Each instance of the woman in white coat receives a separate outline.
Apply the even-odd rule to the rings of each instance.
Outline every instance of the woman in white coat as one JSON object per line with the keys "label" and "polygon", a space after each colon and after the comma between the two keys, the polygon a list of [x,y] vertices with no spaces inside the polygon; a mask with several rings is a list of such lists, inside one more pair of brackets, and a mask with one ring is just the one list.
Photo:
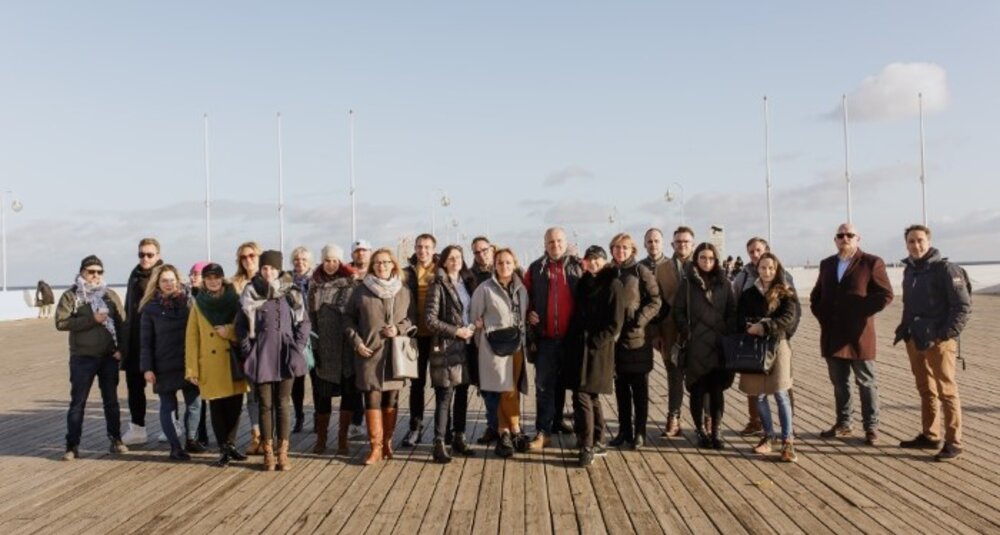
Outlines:
{"label": "woman in white coat", "polygon": [[[499,457],[511,457],[515,450],[527,452],[528,440],[520,429],[520,394],[527,394],[527,377],[524,364],[525,332],[525,320],[528,302],[527,290],[515,273],[517,266],[516,256],[510,249],[504,248],[494,253],[494,276],[477,287],[472,297],[470,315],[476,326],[476,341],[478,346],[479,384],[487,410],[496,414],[500,436],[495,451]],[[490,333],[506,329],[508,333],[517,330],[516,347],[511,354],[502,355],[496,352],[489,339]]]}

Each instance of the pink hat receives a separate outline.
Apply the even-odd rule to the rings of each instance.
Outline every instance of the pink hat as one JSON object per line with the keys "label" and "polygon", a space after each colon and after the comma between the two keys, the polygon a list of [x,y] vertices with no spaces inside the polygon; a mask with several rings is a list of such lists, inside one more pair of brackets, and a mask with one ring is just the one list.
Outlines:
{"label": "pink hat", "polygon": [[197,273],[200,274],[205,266],[207,266],[209,262],[201,261],[194,264],[189,272],[189,274]]}

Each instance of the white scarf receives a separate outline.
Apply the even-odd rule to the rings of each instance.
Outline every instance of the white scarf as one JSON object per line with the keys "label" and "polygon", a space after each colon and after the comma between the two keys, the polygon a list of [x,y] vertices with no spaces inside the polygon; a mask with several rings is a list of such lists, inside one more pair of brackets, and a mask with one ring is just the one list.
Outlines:
{"label": "white scarf", "polygon": [[402,288],[402,282],[400,278],[394,275],[389,279],[381,279],[371,274],[367,274],[363,280],[363,284],[377,296],[382,299],[391,299],[395,297]]}
{"label": "white scarf", "polygon": [[287,294],[290,298],[289,304],[292,309],[293,319],[296,324],[301,323],[304,319],[305,310],[301,292],[294,284],[290,276],[284,274],[278,278],[268,283],[266,295],[262,296],[257,292],[252,279],[244,288],[240,297],[240,305],[248,321],[248,338],[255,339],[255,327],[256,311],[269,300],[284,298]]}
{"label": "white scarf", "polygon": [[106,283],[102,282],[97,285],[92,285],[86,282],[82,276],[78,275],[76,279],[75,290],[75,308],[77,308],[82,304],[88,304],[95,314],[103,311],[108,313],[103,325],[117,342],[116,330],[112,316],[104,299],[108,289]]}

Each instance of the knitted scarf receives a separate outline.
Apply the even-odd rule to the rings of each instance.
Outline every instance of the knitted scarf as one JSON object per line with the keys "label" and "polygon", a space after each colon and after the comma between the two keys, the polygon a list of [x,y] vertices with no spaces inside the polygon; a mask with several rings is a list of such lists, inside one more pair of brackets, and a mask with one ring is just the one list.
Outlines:
{"label": "knitted scarf", "polygon": [[107,284],[102,281],[99,285],[92,285],[86,282],[83,277],[78,275],[76,279],[75,290],[76,299],[75,304],[77,308],[82,304],[88,304],[93,312],[96,313],[103,311],[108,313],[103,325],[111,335],[113,339],[117,340],[116,334],[116,330],[112,316],[112,312],[104,299],[108,290]]}
{"label": "knitted scarf", "polygon": [[255,338],[255,323],[256,311],[269,300],[274,299],[288,298],[293,315],[294,323],[303,322],[305,310],[301,291],[295,285],[291,276],[287,273],[283,273],[278,278],[270,282],[265,281],[260,274],[254,276],[244,289],[240,299],[240,305],[248,320],[248,335],[251,339]]}
{"label": "knitted scarf", "polygon": [[390,299],[395,297],[402,287],[402,280],[397,276],[393,276],[388,279],[381,279],[371,274],[367,274],[363,280],[363,284],[377,296],[382,299]]}
{"label": "knitted scarf", "polygon": [[232,324],[240,308],[240,299],[232,285],[225,282],[220,292],[213,294],[206,290],[200,291],[194,298],[201,313],[212,326],[216,326]]}

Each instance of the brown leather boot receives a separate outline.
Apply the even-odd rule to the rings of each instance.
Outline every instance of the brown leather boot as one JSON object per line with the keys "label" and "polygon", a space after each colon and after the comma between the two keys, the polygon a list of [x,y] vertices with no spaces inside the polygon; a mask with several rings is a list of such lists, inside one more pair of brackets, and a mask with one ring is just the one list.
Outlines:
{"label": "brown leather boot", "polygon": [[251,440],[246,453],[247,456],[254,455],[260,455],[263,453],[261,435],[260,430],[251,428]]}
{"label": "brown leather boot", "polygon": [[378,409],[365,410],[365,416],[369,439],[370,447],[370,452],[364,461],[364,465],[371,465],[379,462],[382,458],[383,429],[382,424],[382,411]]}
{"label": "brown leather boot", "polygon": [[382,440],[382,455],[384,459],[388,460],[393,458],[393,452],[392,445],[395,427],[397,420],[397,408],[387,408],[382,410],[382,427],[383,431]]}
{"label": "brown leather boot", "polygon": [[348,433],[353,415],[353,411],[340,410],[340,416],[337,441],[337,455],[345,456],[349,454],[348,443]]}
{"label": "brown leather boot", "polygon": [[316,413],[314,418],[316,437],[316,441],[312,449],[313,453],[318,455],[324,453],[326,449],[328,437],[328,428],[330,417],[329,413],[326,414]]}
{"label": "brown leather boot", "polygon": [[669,437],[677,437],[681,435],[680,418],[671,414],[668,419],[664,436]]}
{"label": "brown leather boot", "polygon": [[285,439],[279,439],[278,444],[277,469],[281,471],[286,471],[291,470],[292,467],[288,456],[289,444],[289,440]]}
{"label": "brown leather boot", "polygon": [[274,471],[276,466],[276,460],[273,448],[273,443],[271,439],[264,439],[261,447],[263,455],[263,467],[265,471]]}

